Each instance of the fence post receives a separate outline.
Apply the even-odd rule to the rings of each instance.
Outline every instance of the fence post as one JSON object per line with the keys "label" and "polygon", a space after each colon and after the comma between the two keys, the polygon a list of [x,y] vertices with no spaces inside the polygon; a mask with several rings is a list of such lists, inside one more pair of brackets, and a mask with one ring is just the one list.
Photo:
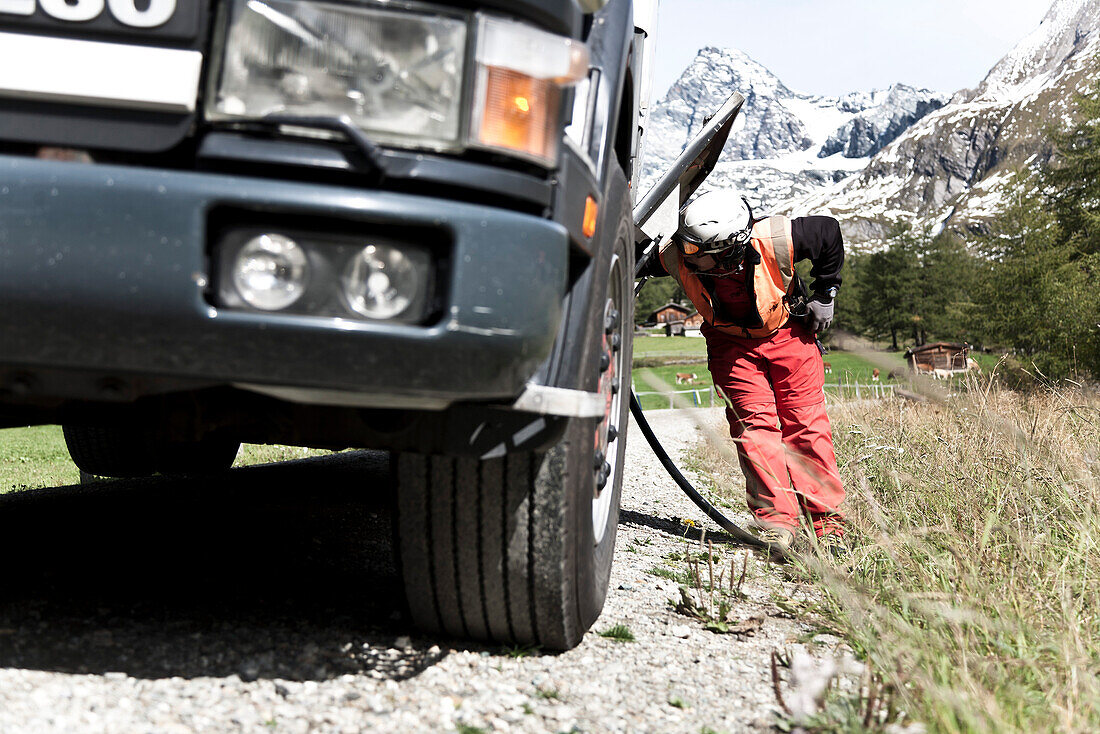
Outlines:
{"label": "fence post", "polygon": [[857,400],[861,399],[860,389],[860,385],[857,380],[855,384],[856,398]]}

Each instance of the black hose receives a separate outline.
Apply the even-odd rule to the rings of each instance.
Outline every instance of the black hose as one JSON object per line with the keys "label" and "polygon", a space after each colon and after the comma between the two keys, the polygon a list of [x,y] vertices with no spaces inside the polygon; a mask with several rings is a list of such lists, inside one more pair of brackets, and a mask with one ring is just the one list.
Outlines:
{"label": "black hose", "polygon": [[630,410],[653,451],[670,476],[690,499],[712,520],[741,544],[767,549],[769,545],[737,526],[723,515],[698,492],[683,475],[659,442],[643,413],[640,403],[632,390],[630,398]]}

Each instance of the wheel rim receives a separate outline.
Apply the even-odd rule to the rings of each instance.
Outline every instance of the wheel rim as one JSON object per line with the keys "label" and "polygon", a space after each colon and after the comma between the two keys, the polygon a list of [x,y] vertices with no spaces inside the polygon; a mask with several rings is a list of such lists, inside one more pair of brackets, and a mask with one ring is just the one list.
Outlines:
{"label": "wheel rim", "polygon": [[616,442],[623,429],[617,423],[620,417],[624,392],[623,379],[626,374],[623,344],[623,329],[628,328],[623,322],[624,277],[622,260],[614,254],[609,272],[608,297],[604,310],[602,344],[599,367],[600,373],[599,392],[605,399],[605,413],[596,430],[594,459],[595,489],[592,505],[592,516],[594,540],[597,545],[603,541],[614,497],[614,490],[620,469]]}

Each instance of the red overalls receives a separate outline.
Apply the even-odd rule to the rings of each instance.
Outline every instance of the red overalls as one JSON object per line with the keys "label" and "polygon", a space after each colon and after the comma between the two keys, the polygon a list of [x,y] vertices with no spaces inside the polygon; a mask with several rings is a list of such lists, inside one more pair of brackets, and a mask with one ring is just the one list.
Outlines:
{"label": "red overalls", "polygon": [[813,336],[800,323],[781,328],[773,338],[743,339],[704,329],[708,344],[709,366],[714,382],[727,399],[726,413],[745,477],[749,506],[760,525],[797,530],[800,511],[808,515],[818,536],[841,531],[839,507],[846,496],[837,469],[829,419],[826,414],[823,393],[824,377],[822,360]]}
{"label": "red overalls", "polygon": [[[775,217],[754,227],[752,246],[761,259],[748,277],[717,278],[706,288],[700,288],[697,277],[682,266],[682,255],[670,248],[662,252],[662,262],[680,283],[707,321],[701,329],[707,341],[709,367],[715,384],[727,401],[726,413],[745,477],[749,506],[760,525],[796,531],[801,513],[807,515],[817,535],[843,532],[839,507],[846,496],[837,469],[830,424],[824,406],[824,368],[814,335],[784,311],[776,312],[775,292],[785,293],[793,274],[789,219]],[[759,332],[728,325],[739,321],[755,305],[757,314],[774,313],[780,327],[771,334],[765,325]],[[748,286],[753,282],[756,304]]]}

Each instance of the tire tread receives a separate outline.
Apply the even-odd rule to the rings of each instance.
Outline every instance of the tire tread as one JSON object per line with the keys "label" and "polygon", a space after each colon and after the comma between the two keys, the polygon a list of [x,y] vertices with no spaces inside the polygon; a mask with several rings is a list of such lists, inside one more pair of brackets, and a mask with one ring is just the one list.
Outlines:
{"label": "tire tread", "polygon": [[[410,554],[424,556],[431,571],[427,578],[415,575],[425,562],[403,562],[406,592],[415,624],[430,631],[440,629],[455,637],[472,637],[498,643],[510,642],[559,650],[573,648],[602,610],[610,572],[618,515],[616,503],[608,522],[606,540],[595,543],[589,508],[596,484],[592,459],[596,422],[591,419],[571,419],[557,444],[543,453],[512,452],[499,459],[453,458],[413,454],[402,457],[398,479],[399,508],[407,505],[406,495],[424,503],[431,522],[428,534],[402,523],[397,540],[402,558]],[[568,352],[556,352],[552,359],[579,389],[595,390],[599,350],[591,336],[602,335],[606,289],[595,279],[608,277],[617,256],[623,265],[623,293],[631,294],[633,266],[633,228],[625,179],[619,175],[606,211],[617,211],[617,235],[613,251],[601,251],[570,292],[558,344],[570,344]],[[433,614],[412,602],[426,584],[433,586],[438,604]],[[626,401],[617,420],[620,452],[626,437]],[[630,304],[622,304],[623,323],[631,325]],[[618,496],[623,472],[619,471],[611,490]],[[415,465],[429,465],[430,482]],[[623,347],[629,353],[629,333]]]}

